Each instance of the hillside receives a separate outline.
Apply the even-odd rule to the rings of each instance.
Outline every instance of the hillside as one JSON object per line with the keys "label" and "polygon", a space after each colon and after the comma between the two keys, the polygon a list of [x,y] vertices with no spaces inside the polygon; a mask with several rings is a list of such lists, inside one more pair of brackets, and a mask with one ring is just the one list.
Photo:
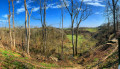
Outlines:
{"label": "hillside", "polygon": [[[90,69],[90,68],[92,69],[97,67],[99,69],[104,69],[102,68],[110,69],[117,68],[118,60],[117,53],[118,55],[117,48],[117,43],[118,43],[116,39],[109,40],[102,44],[97,44],[101,40],[95,39],[96,34],[98,34],[98,30],[96,31],[92,29],[92,31],[90,28],[79,30],[80,32],[78,36],[78,55],[74,57],[72,55],[72,45],[71,38],[72,36],[70,32],[68,31],[71,29],[64,30],[64,54],[61,54],[61,29],[57,29],[52,27],[48,27],[49,32],[48,33],[49,36],[47,37],[50,39],[52,38],[52,40],[48,40],[47,41],[49,44],[49,50],[48,48],[49,53],[46,54],[46,56],[43,54],[41,49],[42,47],[40,42],[42,42],[41,33],[42,32],[41,29],[37,28],[33,28],[31,32],[32,32],[31,37],[30,51],[30,55],[29,57],[25,51],[23,51],[24,47],[24,42],[23,44],[21,43],[25,41],[24,40],[22,36],[17,37],[18,35],[15,36],[18,38],[15,38],[20,40],[16,40],[18,46],[16,51],[11,50],[9,46],[9,42],[7,45],[7,41],[4,40],[6,39],[1,39],[0,47],[0,67],[10,69],[25,69],[23,68],[32,69],[65,69],[63,68],[70,69],[83,69],[85,68]],[[8,36],[3,36],[2,33],[1,32],[2,38],[5,37],[10,37]],[[3,31],[3,32],[7,34],[7,30]],[[74,34],[74,42],[76,38]],[[24,30],[22,29],[15,29],[18,30]],[[15,34],[20,34],[20,32],[19,32]],[[99,37],[101,36],[96,36]],[[114,62],[114,66],[113,64]],[[52,36],[53,35],[55,36]]]}
{"label": "hillside", "polygon": [[57,61],[54,61],[51,57],[51,60],[53,60],[54,64],[52,63],[48,62],[50,63],[46,62],[42,62],[33,58],[27,57],[23,57],[23,54],[21,54],[16,52],[10,51],[12,50],[7,50],[3,48],[0,48],[0,68],[5,69],[61,69],[68,68],[66,69],[70,68],[68,69],[74,69],[78,68],[82,69],[84,67],[80,66],[77,65],[77,68],[75,64],[72,66],[61,66],[57,64],[54,63],[57,63]]}

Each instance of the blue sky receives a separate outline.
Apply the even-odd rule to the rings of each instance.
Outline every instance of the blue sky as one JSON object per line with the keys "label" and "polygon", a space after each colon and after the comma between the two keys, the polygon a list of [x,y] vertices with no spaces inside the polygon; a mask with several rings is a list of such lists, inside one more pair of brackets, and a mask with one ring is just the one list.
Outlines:
{"label": "blue sky", "polygon": [[[105,23],[105,16],[103,15],[105,7],[105,0],[84,0],[84,4],[86,4],[90,6],[92,10],[92,13],[94,13],[90,16],[84,21],[80,24],[80,27],[95,27],[99,26],[104,23]],[[60,0],[49,0],[47,3],[46,19],[47,25],[47,26],[60,27],[61,17],[60,18],[61,14],[60,3],[58,1]],[[14,2],[15,8],[15,26],[24,26],[25,18],[24,2],[24,0],[18,0],[20,1],[16,1]],[[36,27],[34,26],[41,27],[41,25],[40,20],[35,20],[34,18],[40,19],[38,18],[40,18],[39,11],[39,7],[38,3],[35,2],[31,0],[27,0],[27,7],[29,11],[30,12],[32,8],[34,8],[33,12],[31,16],[31,22],[30,20],[31,27]],[[8,27],[8,23],[7,19],[9,18],[7,18],[8,12],[8,0],[1,0],[0,5],[0,28],[1,26],[4,27],[2,26],[6,27],[4,26]],[[71,23],[69,22],[71,22],[69,13],[68,13],[66,9],[64,12],[64,28],[66,28],[71,27]],[[66,1],[68,2],[67,5],[69,7],[70,7],[70,3],[71,4],[69,0]],[[11,12],[12,10],[12,9],[11,7]],[[80,1],[82,0],[77,0]],[[12,26],[12,21],[11,24]],[[11,6],[12,7],[12,3]]]}

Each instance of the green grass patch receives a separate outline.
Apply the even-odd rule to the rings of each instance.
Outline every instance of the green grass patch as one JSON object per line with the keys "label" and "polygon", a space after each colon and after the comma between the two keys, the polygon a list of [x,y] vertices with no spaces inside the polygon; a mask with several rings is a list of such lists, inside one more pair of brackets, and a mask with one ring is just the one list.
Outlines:
{"label": "green grass patch", "polygon": [[46,68],[40,67],[40,69],[52,69],[50,68]]}
{"label": "green grass patch", "polygon": [[[77,51],[81,53],[85,53],[83,52],[87,51],[94,46],[95,46],[95,45],[97,42],[97,40],[93,38],[92,37],[91,35],[87,34],[81,35],[83,34],[79,35],[78,36],[78,42],[77,46],[78,44],[78,49],[81,49]],[[72,49],[72,35],[66,35],[69,40],[69,42],[67,42],[64,44],[66,47],[67,48],[71,47]],[[76,45],[75,41],[76,43],[76,36],[74,34],[73,38],[74,36],[74,47]],[[66,50],[66,52],[67,52],[67,51]]]}
{"label": "green grass patch", "polygon": [[[83,35],[78,35],[78,41],[81,40],[85,39],[84,38]],[[67,38],[72,41],[72,35],[67,35]],[[75,41],[76,38],[76,37],[77,36],[73,35]]]}
{"label": "green grass patch", "polygon": [[84,30],[91,32],[97,32],[97,28],[85,28]]}
{"label": "green grass patch", "polygon": [[6,69],[34,69],[36,68],[32,65],[27,63],[23,63],[18,61],[16,61],[11,58],[6,58],[2,64],[3,64],[2,67]]}
{"label": "green grass patch", "polygon": [[59,67],[55,64],[45,63],[40,63],[40,65],[47,67]]}
{"label": "green grass patch", "polygon": [[[78,35],[78,45],[79,45],[85,40],[86,40],[83,35]],[[69,42],[64,45],[68,46],[71,46],[72,48],[72,35],[67,35],[67,39],[68,38],[70,42]],[[74,43],[76,40],[76,36],[74,34],[73,38],[74,36]]]}
{"label": "green grass patch", "polygon": [[0,54],[1,52],[3,56],[8,57],[8,55],[11,56],[18,57],[22,56],[21,55],[10,50],[5,50],[0,48]]}
{"label": "green grass patch", "polygon": [[[5,59],[0,59],[1,62],[2,60],[2,66],[0,66],[4,69],[36,69],[35,66],[30,63],[27,63],[23,61],[30,58],[26,57],[22,58],[24,57],[18,57],[21,56],[21,55],[10,50],[7,50],[0,48],[0,52],[2,56],[0,57]],[[40,65],[47,67],[57,67],[57,65],[53,64],[44,63],[40,63]],[[51,69],[49,68],[37,67],[37,69]],[[22,63],[21,61],[22,59]],[[16,59],[17,59],[17,60],[16,61]],[[19,61],[18,62],[18,60],[19,60]]]}
{"label": "green grass patch", "polygon": [[[20,60],[18,59],[22,58],[17,56],[19,55],[21,55],[10,50],[7,50],[0,48],[0,52],[2,55],[0,58],[4,58],[4,59],[0,59],[0,62],[2,60],[2,66],[0,66],[4,69],[35,69],[35,66],[32,65],[28,63],[24,63],[19,61],[14,60],[16,59]],[[22,60],[27,59],[29,58],[26,57]]]}

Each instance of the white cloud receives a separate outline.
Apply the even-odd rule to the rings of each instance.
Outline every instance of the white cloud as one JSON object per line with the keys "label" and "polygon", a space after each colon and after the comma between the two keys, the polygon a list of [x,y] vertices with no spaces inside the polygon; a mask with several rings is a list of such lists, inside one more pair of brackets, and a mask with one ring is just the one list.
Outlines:
{"label": "white cloud", "polygon": [[61,5],[54,5],[56,6],[52,6],[51,8],[61,8]]}
{"label": "white cloud", "polygon": [[[71,2],[67,0],[65,0],[66,6],[69,6]],[[65,7],[64,3],[63,3],[62,7]],[[62,0],[61,1],[63,2]]]}
{"label": "white cloud", "polygon": [[61,8],[61,5],[57,5],[54,3],[52,4],[48,4],[46,8],[48,9],[49,8]]}
{"label": "white cloud", "polygon": [[27,4],[34,2],[35,1],[29,0],[27,2]]}
{"label": "white cloud", "polygon": [[21,1],[17,0],[16,3],[21,3],[19,2]]}
{"label": "white cloud", "polygon": [[[17,12],[18,14],[24,12],[25,10],[24,5],[21,6],[21,7],[17,9]],[[35,1],[29,0],[26,2],[27,8],[28,9],[32,8],[29,4]],[[34,12],[36,10],[35,8]],[[18,1],[19,1],[20,0],[18,0]]]}
{"label": "white cloud", "polygon": [[98,12],[94,13],[97,15],[101,14],[102,16],[103,13]]}
{"label": "white cloud", "polygon": [[95,2],[91,2],[89,3],[85,3],[89,5],[98,6],[105,7],[105,5],[103,5],[97,2],[93,3]]}
{"label": "white cloud", "polygon": [[33,12],[35,12],[39,10],[39,7],[35,7],[33,10]]}
{"label": "white cloud", "polygon": [[[8,14],[6,14],[2,15],[3,18],[7,19],[8,18]],[[11,16],[12,18],[12,13]]]}
{"label": "white cloud", "polygon": [[0,23],[4,23],[9,21],[7,20],[0,19]]}
{"label": "white cloud", "polygon": [[[53,4],[49,4],[47,5],[47,9],[50,8],[58,8],[65,7],[64,3],[63,5],[54,3]],[[67,8],[70,4],[70,1],[65,0]],[[63,0],[61,0],[61,1],[62,1]]]}
{"label": "white cloud", "polygon": [[[89,5],[96,6],[105,7],[105,5],[101,4],[103,1],[104,0],[84,0],[85,3]],[[79,0],[81,1],[83,0]]]}
{"label": "white cloud", "polygon": [[1,17],[8,18],[8,15],[6,14],[5,15],[1,15],[3,16]]}
{"label": "white cloud", "polygon": [[[21,6],[21,7],[17,9],[17,12],[18,14],[24,12],[25,10],[24,5]],[[26,4],[27,5],[27,9],[30,9],[32,7],[30,5]]]}
{"label": "white cloud", "polygon": [[[63,5],[55,3],[51,3],[53,4],[48,4],[46,8],[48,9],[49,8],[58,8],[65,7],[64,3]],[[70,4],[70,1],[66,0],[65,1],[67,8]],[[63,2],[63,0],[60,1]]]}
{"label": "white cloud", "polygon": [[[65,7],[64,3],[61,7],[60,3],[59,6],[57,3],[53,3],[51,4],[47,4],[46,9],[51,8],[58,8]],[[24,12],[25,10],[24,5],[21,6],[21,7],[17,9],[17,12],[18,14]],[[28,0],[27,3],[27,7],[28,11],[30,9],[32,9],[32,8],[29,4],[35,1],[31,0]],[[34,8],[33,8],[33,12],[35,12],[39,10],[40,8],[41,7],[36,7]],[[65,0],[66,4],[66,6],[69,6],[70,2],[71,1]],[[42,10],[44,8],[43,6]]]}
{"label": "white cloud", "polygon": [[54,3],[52,4],[48,4],[46,8],[49,9],[47,8],[52,8],[54,4],[55,6],[55,3]]}
{"label": "white cloud", "polygon": [[18,9],[17,8],[17,13],[20,13],[25,11],[25,9],[26,8],[22,7]]}
{"label": "white cloud", "polygon": [[[83,0],[85,2],[103,2],[103,0]],[[83,1],[81,0],[79,0],[81,1]]]}

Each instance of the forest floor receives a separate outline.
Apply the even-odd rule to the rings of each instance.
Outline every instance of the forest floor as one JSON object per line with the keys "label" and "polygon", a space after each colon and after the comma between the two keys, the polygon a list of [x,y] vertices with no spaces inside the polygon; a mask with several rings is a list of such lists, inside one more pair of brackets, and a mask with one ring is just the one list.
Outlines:
{"label": "forest floor", "polygon": [[[22,68],[35,69],[33,68],[37,69],[35,68],[40,69],[82,69],[85,67],[81,65],[75,63],[75,60],[73,63],[72,60],[68,60],[68,63],[65,63],[67,62],[63,60],[61,61],[52,61],[54,62],[50,61],[51,62],[53,63],[50,63],[46,61],[43,60],[44,58],[43,56],[43,59],[39,59],[44,61],[35,60],[37,59],[35,58],[30,58],[26,56],[23,55],[24,52],[20,53],[19,51],[17,52],[15,52],[11,50],[6,48],[0,48],[0,58],[1,56],[0,61],[0,67],[4,68],[2,69],[7,68],[7,69],[10,68],[8,69],[18,68]],[[67,35],[67,37],[69,41],[67,42],[65,42],[65,46],[69,49],[70,49],[70,51],[66,51],[65,49],[65,51],[70,54],[71,51],[72,53],[71,39],[71,35]],[[79,35],[78,38],[78,43],[79,41],[78,45],[82,44],[81,43],[80,41],[82,40],[84,42],[89,42],[87,41],[89,36],[88,34],[87,37],[83,36],[84,35]],[[93,29],[86,29],[92,32],[96,30]],[[0,45],[3,47],[4,47],[1,42]],[[46,59],[45,57],[46,60],[50,60],[48,59]],[[75,37],[75,35],[73,36]],[[73,39],[75,40],[75,38]],[[92,41],[91,43],[93,43]]]}
{"label": "forest floor", "polygon": [[[36,55],[32,55],[31,57],[27,56],[26,56],[25,52],[15,51],[13,51],[5,47],[9,47],[7,46],[3,46],[1,42],[0,43],[0,69],[2,68],[5,69],[91,69],[89,68],[93,69],[93,68],[97,69],[99,66],[99,69],[104,69],[102,68],[109,69],[117,69],[112,65],[117,65],[117,61],[118,59],[117,54],[118,56],[117,47],[117,43],[118,43],[116,39],[113,39],[106,43],[102,45],[94,47],[97,42],[97,40],[92,37],[91,33],[94,33],[98,30],[94,29],[90,29],[88,28],[84,30],[90,31],[85,33],[79,34],[78,39],[78,46],[79,52],[78,56],[72,57],[72,54],[71,35],[69,34],[66,35],[67,38],[65,42],[64,40],[65,49],[64,47],[64,59],[60,60],[58,60],[59,57],[57,57],[53,55],[52,56],[51,58],[47,58],[42,55],[38,54],[38,56]],[[54,55],[58,55],[60,53],[58,53]],[[75,34],[74,36],[74,41],[75,39]],[[41,57],[38,57],[39,55]],[[82,56],[81,54],[82,52]],[[56,59],[57,58],[57,61]],[[52,59],[54,60],[51,60]]]}
{"label": "forest floor", "polygon": [[23,68],[32,69],[82,69],[84,68],[80,65],[76,65],[76,64],[72,66],[64,67],[65,66],[62,67],[58,65],[54,64],[47,63],[36,61],[35,59],[27,57],[23,57],[22,54],[20,54],[11,50],[7,50],[3,48],[0,48],[0,69],[2,68],[3,69],[7,69],[5,68],[10,69],[16,68],[14,69],[18,68],[16,69],[25,69]]}

